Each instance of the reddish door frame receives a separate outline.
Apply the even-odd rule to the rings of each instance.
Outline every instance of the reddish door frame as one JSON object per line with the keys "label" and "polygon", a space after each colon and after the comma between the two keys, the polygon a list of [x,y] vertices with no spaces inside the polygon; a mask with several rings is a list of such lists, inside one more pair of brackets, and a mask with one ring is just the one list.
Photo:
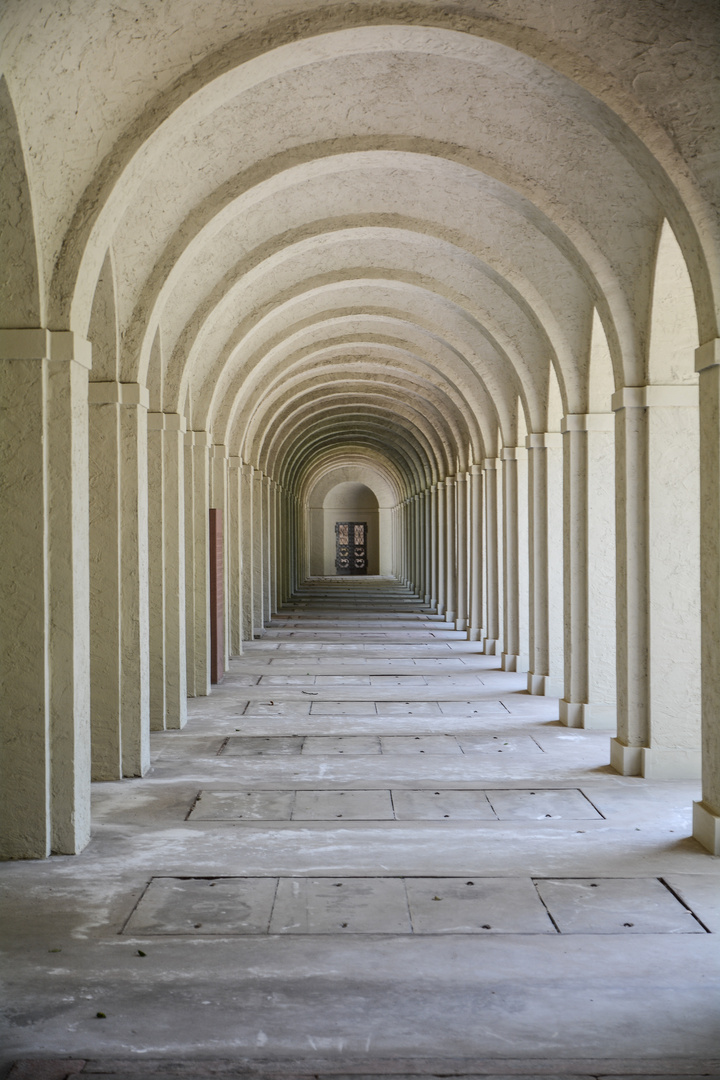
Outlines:
{"label": "reddish door frame", "polygon": [[209,516],[210,602],[211,679],[212,684],[219,684],[224,676],[225,637],[224,614],[224,564],[223,541],[223,517],[221,509],[209,509]]}

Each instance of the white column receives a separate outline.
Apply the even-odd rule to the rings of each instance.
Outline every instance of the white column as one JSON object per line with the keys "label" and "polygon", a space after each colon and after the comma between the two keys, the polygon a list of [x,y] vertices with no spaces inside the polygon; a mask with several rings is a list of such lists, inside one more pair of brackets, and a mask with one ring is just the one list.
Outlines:
{"label": "white column", "polygon": [[562,435],[558,432],[530,433],[525,440],[528,452],[529,604],[529,669],[527,679],[527,693],[561,698],[563,691],[564,644],[563,607],[563,491]]}
{"label": "white column", "polygon": [[264,476],[260,470],[254,468],[252,477],[253,487],[253,516],[252,520],[253,530],[253,636],[262,635],[264,628],[264,553],[263,549],[264,529]]}
{"label": "white column", "polygon": [[562,421],[564,484],[564,696],[560,703],[560,720],[568,726],[586,728],[616,728],[615,637],[616,633],[614,439],[614,414],[569,414]]}
{"label": "white column", "polygon": [[486,457],[483,462],[485,502],[485,540],[486,562],[485,585],[486,632],[483,638],[483,652],[488,655],[498,655],[501,650],[502,570],[501,553],[501,530],[502,526],[501,501],[501,487],[498,483],[499,459]]}
{"label": "white column", "polygon": [[270,625],[272,614],[272,546],[273,542],[272,523],[272,505],[271,486],[272,482],[270,476],[264,476],[262,488],[263,508],[263,523],[262,544],[263,566],[263,628]]}
{"label": "white column", "polygon": [[457,596],[455,628],[459,631],[466,631],[468,627],[468,477],[468,473],[458,473],[456,491],[457,551]]}
{"label": "white column", "polygon": [[184,417],[176,413],[149,412],[148,417],[148,479],[149,615],[150,656],[149,683],[151,730],[184,727],[187,716],[185,593],[185,535],[184,436],[186,425]]}
{"label": "white column", "polygon": [[483,639],[483,538],[484,524],[483,501],[483,467],[478,464],[472,464],[470,472],[469,559],[469,615],[468,640],[479,642]]}
{"label": "white column", "polygon": [[[96,526],[106,504],[112,515],[118,499],[119,561],[119,589],[115,591],[113,582],[104,580],[97,596],[93,590],[91,606],[93,709],[93,724],[100,727],[98,738],[111,741],[116,728],[115,715],[109,725],[102,712],[109,698],[97,684],[104,681],[106,669],[112,681],[118,637],[120,649],[119,697],[118,705],[123,776],[142,776],[149,766],[150,696],[150,641],[148,531],[148,435],[147,418],[148,392],[140,383],[90,382],[88,392],[93,421],[93,471],[99,470],[93,481],[93,539],[98,537]],[[93,585],[104,579],[103,554],[93,543]],[[110,631],[108,638],[109,655],[106,662],[102,655],[105,645],[100,633],[106,626]],[[105,480],[112,486],[104,496],[100,486]],[[113,768],[108,756],[107,767]],[[101,614],[100,605],[107,605]]]}
{"label": "white column", "polygon": [[503,528],[504,604],[503,618],[504,628],[504,648],[502,656],[502,669],[508,671],[527,671],[529,659],[528,617],[528,590],[527,473],[527,452],[525,448],[515,447],[506,447],[501,452],[503,483]]}
{"label": "white column", "polygon": [[625,388],[613,395],[616,429],[618,583],[617,642],[618,680],[618,736],[611,741],[611,764],[619,773],[663,779],[697,779],[701,775],[699,650],[699,474],[697,386],[653,386]]}
{"label": "white column", "polygon": [[720,856],[720,702],[720,544],[717,540],[720,536],[720,339],[714,339],[696,350],[696,369],[699,373],[700,428],[701,540],[702,622],[702,799],[694,804],[693,836],[711,853]]}
{"label": "white column", "polygon": [[430,488],[430,557],[431,567],[430,590],[431,595],[429,603],[432,608],[437,610],[439,602],[438,598],[439,584],[438,555],[439,551],[438,498],[438,483],[433,483]]}
{"label": "white column", "polygon": [[456,479],[454,475],[445,478],[445,497],[446,509],[445,516],[446,538],[446,611],[445,616],[447,621],[454,623],[457,613],[457,533],[456,510]]}
{"label": "white column", "polygon": [[447,594],[447,540],[446,513],[447,505],[445,480],[438,482],[437,493],[437,548],[438,570],[438,596],[437,613],[444,616],[446,612]]}
{"label": "white column", "polygon": [[223,667],[226,672],[229,666],[230,646],[230,606],[229,583],[228,504],[228,450],[223,444],[213,444],[211,448],[211,496],[210,507],[222,511],[223,545],[223,601],[224,623],[224,646]]}
{"label": "white column", "polygon": [[0,331],[0,387],[3,404],[0,450],[2,457],[0,596],[3,602],[0,741],[0,855],[4,858],[43,858],[51,852],[70,855],[83,849],[90,836],[90,721],[88,579],[88,429],[87,387],[90,345],[72,333],[27,329]]}
{"label": "white column", "polygon": [[186,618],[187,684],[189,696],[207,696],[211,689],[210,674],[209,579],[209,507],[210,485],[210,435],[206,430],[187,431],[185,438],[186,557]]}
{"label": "white column", "polygon": [[431,536],[432,532],[431,519],[431,493],[429,487],[423,494],[423,507],[424,513],[423,524],[424,546],[424,570],[425,590],[423,598],[424,605],[429,606],[431,602],[432,578],[432,540]]}
{"label": "white column", "polygon": [[243,640],[253,640],[254,586],[254,506],[253,499],[254,493],[253,466],[243,463],[241,470],[241,520],[242,542],[242,614]]}
{"label": "white column", "polygon": [[243,494],[242,489],[242,462],[239,456],[228,456],[228,508],[227,531],[229,613],[229,652],[232,657],[242,656],[243,624],[242,563],[242,540],[241,507]]}

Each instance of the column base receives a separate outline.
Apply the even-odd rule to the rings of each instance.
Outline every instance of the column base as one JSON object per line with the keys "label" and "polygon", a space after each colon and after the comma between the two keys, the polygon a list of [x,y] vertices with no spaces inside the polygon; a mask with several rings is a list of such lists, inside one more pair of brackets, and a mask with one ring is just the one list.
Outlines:
{"label": "column base", "polygon": [[431,597],[429,601],[429,606],[432,608],[437,609],[438,605],[438,603],[437,598],[433,597]]}
{"label": "column base", "polygon": [[499,640],[487,637],[483,638],[483,648],[482,650],[483,654],[495,656],[499,654]]}
{"label": "column base", "polygon": [[696,780],[701,778],[701,750],[629,747],[614,737],[611,741],[611,767],[622,775],[634,775],[655,780]]}
{"label": "column base", "polygon": [[434,606],[430,597],[429,594],[425,594],[423,599],[424,605],[425,606]]}
{"label": "column base", "polygon": [[459,618],[455,620],[455,629],[458,631],[467,631],[467,619]]}
{"label": "column base", "polygon": [[449,610],[445,610],[445,621],[449,623],[455,623],[456,617],[456,612]]}
{"label": "column base", "polygon": [[634,776],[641,776],[642,756],[643,747],[629,747],[614,736],[610,741],[610,766],[621,775]]}
{"label": "column base", "polygon": [[467,628],[467,640],[474,642],[478,642],[482,641],[483,637],[483,632],[482,628],[472,627]]}
{"label": "column base", "polygon": [[537,675],[528,671],[527,680],[527,692],[532,695],[537,696],[557,697],[558,698],[562,695],[564,687],[561,681],[547,675]]}
{"label": "column base", "polygon": [[720,856],[720,816],[712,811],[702,802],[693,802],[693,837],[713,855]]}
{"label": "column base", "polygon": [[616,730],[616,710],[614,705],[569,702],[561,698],[559,702],[559,720],[567,727],[595,730]]}
{"label": "column base", "polygon": [[527,672],[529,664],[529,656],[521,654],[513,654],[501,653],[501,670],[519,673]]}

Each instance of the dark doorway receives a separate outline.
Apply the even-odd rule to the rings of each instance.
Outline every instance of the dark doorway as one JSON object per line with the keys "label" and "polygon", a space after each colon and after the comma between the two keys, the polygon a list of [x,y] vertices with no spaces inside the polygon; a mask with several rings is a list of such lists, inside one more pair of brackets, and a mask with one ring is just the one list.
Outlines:
{"label": "dark doorway", "polygon": [[335,526],[336,538],[336,557],[335,564],[337,573],[341,575],[363,575],[367,573],[368,560],[367,555],[367,522],[337,522]]}

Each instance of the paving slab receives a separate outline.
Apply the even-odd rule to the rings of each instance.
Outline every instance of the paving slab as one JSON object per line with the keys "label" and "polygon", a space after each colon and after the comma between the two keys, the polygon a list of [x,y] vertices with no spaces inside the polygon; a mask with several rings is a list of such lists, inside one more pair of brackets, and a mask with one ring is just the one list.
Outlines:
{"label": "paving slab", "polygon": [[389,790],[348,790],[344,791],[326,790],[303,790],[296,792],[292,816],[295,821],[310,820],[333,821],[341,818],[352,820],[394,820],[392,798]]}
{"label": "paving slab", "polygon": [[280,879],[269,932],[280,934],[408,934],[412,931],[404,883],[400,878],[345,879]]}
{"label": "paving slab", "polygon": [[557,818],[568,818],[573,820],[602,819],[602,815],[598,811],[582,792],[576,789],[537,788],[523,790],[489,790],[487,794],[488,800],[500,820],[543,820]]}
{"label": "paving slab", "polygon": [[294,791],[255,791],[251,792],[201,791],[188,816],[188,820],[195,821],[241,820],[290,820],[295,796]]}
{"label": "paving slab", "polygon": [[399,820],[496,820],[497,816],[484,791],[442,790],[430,791],[393,789],[392,793],[395,816]]}
{"label": "paving slab", "polygon": [[482,879],[475,877],[466,880],[435,878],[405,879],[414,933],[488,933],[553,934],[557,932],[530,878],[506,879]]}
{"label": "paving slab", "polygon": [[258,934],[267,932],[277,882],[273,878],[215,879],[185,879],[156,877],[152,879],[123,930],[124,934],[141,935],[152,935],[156,934],[201,936],[224,934]]}
{"label": "paving slab", "polygon": [[413,755],[417,754],[436,755],[461,755],[461,750],[457,740],[451,735],[416,735],[414,736],[382,736],[380,740],[383,754],[392,755]]}
{"label": "paving slab", "polygon": [[361,736],[315,736],[307,735],[304,741],[302,751],[302,756],[311,755],[343,754],[356,755],[378,755],[382,752],[381,748],[380,737],[375,735]]}
{"label": "paving slab", "polygon": [[245,757],[264,756],[268,755],[273,756],[299,756],[301,752],[303,743],[302,737],[286,736],[230,736],[222,750],[222,754],[227,757],[238,756]]}
{"label": "paving slab", "polygon": [[615,878],[540,880],[536,882],[538,892],[560,932],[564,934],[695,934],[706,932],[693,916],[660,881],[654,878]]}

